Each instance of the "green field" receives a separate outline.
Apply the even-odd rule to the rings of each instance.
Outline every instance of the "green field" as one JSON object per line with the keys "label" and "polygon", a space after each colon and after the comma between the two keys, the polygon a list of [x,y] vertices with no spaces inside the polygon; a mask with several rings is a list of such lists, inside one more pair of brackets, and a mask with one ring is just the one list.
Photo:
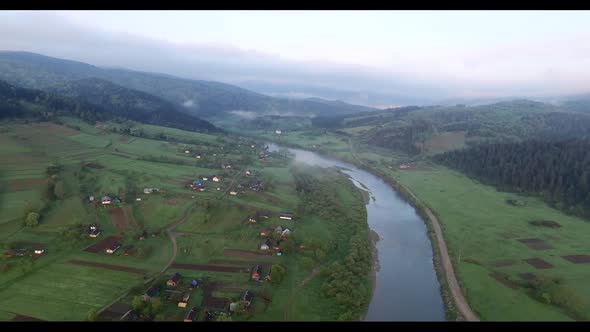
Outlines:
{"label": "green field", "polygon": [[[143,283],[157,277],[160,283],[174,272],[182,272],[184,279],[197,278],[203,282],[202,287],[192,293],[189,305],[203,309],[205,285],[217,282],[230,288],[214,291],[215,296],[235,301],[245,289],[253,290],[257,294],[250,311],[231,317],[235,320],[333,320],[339,318],[336,311],[318,311],[319,305],[334,305],[335,300],[324,295],[320,289],[329,274],[312,278],[304,288],[299,285],[311,272],[310,262],[317,264],[314,254],[294,251],[295,244],[332,243],[353,235],[339,234],[339,227],[304,209],[301,196],[295,189],[295,181],[290,161],[272,155],[264,161],[257,160],[260,147],[251,148],[251,143],[232,136],[215,136],[147,125],[130,124],[142,131],[141,137],[118,133],[121,124],[107,123],[90,124],[62,116],[61,123],[35,123],[23,124],[3,122],[0,126],[0,204],[2,215],[0,222],[0,245],[7,254],[12,249],[42,246],[47,252],[38,258],[2,256],[0,260],[0,319],[9,320],[18,315],[47,320],[84,320],[92,309],[99,312],[121,295],[121,302],[129,304],[149,286]],[[287,272],[283,281],[277,284],[252,282],[248,273],[189,270],[171,267],[159,274],[169,263],[223,266],[234,266],[238,260],[247,269],[259,263],[284,266]],[[289,227],[294,237],[291,251],[282,256],[248,257],[223,256],[227,249],[259,252],[261,229],[273,230],[280,225]],[[362,196],[346,178],[327,170],[330,175],[326,190],[338,192],[349,206],[360,206],[355,213],[363,211]],[[84,249],[114,235],[120,237],[123,248],[111,255],[103,251],[89,252]],[[165,301],[165,307],[155,320],[181,320],[187,311]],[[94,206],[87,201],[90,195],[99,200],[103,195],[118,195],[123,202],[110,207]],[[220,175],[221,182],[205,181],[206,192],[191,191],[185,185],[195,179]],[[102,233],[94,240],[80,233],[89,223],[98,223]],[[326,263],[343,259],[348,252],[345,246],[322,259]],[[258,211],[269,211],[272,218],[253,224],[246,221]],[[39,212],[38,226],[26,226],[23,219],[30,211]],[[287,211],[298,211],[296,222],[279,221],[278,214]],[[173,246],[166,229],[177,224],[174,232],[177,245],[176,257],[172,262]],[[251,191],[247,183],[254,178],[264,182],[265,191]],[[343,143],[336,140],[317,138],[323,144],[344,147]],[[237,196],[228,195],[240,182],[246,185]],[[70,260],[115,267],[73,265]],[[220,168],[223,160],[231,160],[232,170]],[[246,177],[245,170],[256,170],[256,177]],[[146,188],[160,188],[159,192],[144,194]],[[138,236],[145,230],[149,236],[142,241]],[[130,268],[140,272],[119,271],[119,268]],[[199,151],[203,158],[194,158]]]}

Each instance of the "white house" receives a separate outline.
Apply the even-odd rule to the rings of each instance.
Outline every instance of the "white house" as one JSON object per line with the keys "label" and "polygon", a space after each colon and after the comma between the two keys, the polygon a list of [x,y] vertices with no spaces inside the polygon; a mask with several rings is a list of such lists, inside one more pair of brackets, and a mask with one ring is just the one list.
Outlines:
{"label": "white house", "polygon": [[34,252],[36,255],[40,255],[44,253],[45,251],[44,249],[40,248],[36,249],[35,248]]}
{"label": "white house", "polygon": [[213,180],[211,181],[218,182],[221,180],[220,177],[215,176],[211,179]]}
{"label": "white house", "polygon": [[293,215],[289,213],[284,213],[280,214],[279,218],[285,220],[291,220],[293,219]]}
{"label": "white house", "polygon": [[264,242],[260,245],[260,250],[269,250],[269,246],[267,242],[269,241],[266,241]]}
{"label": "white house", "polygon": [[111,197],[107,196],[103,196],[105,197],[102,197],[101,202],[104,205],[108,205],[112,203],[112,201]]}
{"label": "white house", "polygon": [[203,177],[202,180],[204,181],[208,181],[208,177]]}
{"label": "white house", "polygon": [[236,195],[239,194],[235,191],[230,191],[230,195]]}
{"label": "white house", "polygon": [[189,150],[185,150],[185,154],[189,154],[191,152]]}
{"label": "white house", "polygon": [[281,130],[275,130],[275,134],[279,135],[283,133],[282,132]]}

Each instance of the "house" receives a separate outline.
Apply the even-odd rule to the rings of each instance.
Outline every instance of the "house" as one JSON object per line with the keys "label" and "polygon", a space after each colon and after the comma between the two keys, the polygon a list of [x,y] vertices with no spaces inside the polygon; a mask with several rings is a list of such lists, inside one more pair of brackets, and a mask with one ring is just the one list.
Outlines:
{"label": "house", "polygon": [[41,254],[45,253],[45,249],[41,248],[37,248],[35,249],[34,250],[34,254],[37,255],[43,255]]}
{"label": "house", "polygon": [[262,272],[262,269],[260,265],[257,265],[252,268],[251,278],[255,280],[260,280]]}
{"label": "house", "polygon": [[103,196],[101,200],[101,203],[104,205],[108,205],[112,204],[112,198],[109,196]]}
{"label": "house", "polygon": [[184,319],[184,322],[193,322],[196,320],[197,314],[198,313],[196,308],[194,306],[187,314]]}
{"label": "house", "polygon": [[229,304],[229,310],[230,314],[231,312],[235,312],[237,310],[239,303],[237,302],[233,302]]}
{"label": "house", "polygon": [[230,190],[230,195],[234,195],[234,196],[238,194],[238,192],[234,190],[232,190],[231,192]]}
{"label": "house", "polygon": [[138,197],[137,199],[136,197],[136,201],[141,201],[142,199]]}
{"label": "house", "polygon": [[288,228],[285,228],[281,233],[281,235],[280,235],[282,239],[288,238],[288,237],[291,232]]}
{"label": "house", "polygon": [[154,192],[158,192],[161,190],[158,188],[144,188],[144,194],[149,194]]}
{"label": "house", "polygon": [[176,287],[180,281],[182,277],[179,273],[175,273],[172,277],[169,278],[167,282],[167,286],[172,287]]}
{"label": "house", "polygon": [[189,287],[190,291],[191,290],[198,286],[198,281],[195,279],[194,278],[191,282],[191,283]]}
{"label": "house", "polygon": [[268,231],[265,229],[264,229],[260,231],[260,236],[266,237],[268,235]]}
{"label": "house", "polygon": [[191,152],[189,150],[185,150],[185,154],[189,154]]}
{"label": "house", "polygon": [[112,254],[118,250],[121,246],[121,244],[117,241],[115,241],[110,247],[106,248],[106,253],[111,254]]}
{"label": "house", "polygon": [[257,221],[258,220],[254,217],[249,217],[248,221],[251,223],[256,223]]}
{"label": "house", "polygon": [[92,196],[89,196],[88,201],[90,202],[94,202],[95,199],[94,196],[90,195]]}
{"label": "house", "polygon": [[273,249],[276,251],[280,251],[280,243],[281,241],[279,240],[277,241],[272,241],[274,242],[273,245]]}
{"label": "house", "polygon": [[230,163],[226,161],[227,162],[223,162],[221,166],[222,166],[223,169],[231,169],[232,167]]}
{"label": "house", "polygon": [[248,290],[247,290],[242,294],[241,299],[241,303],[248,307],[250,306],[253,299],[253,293],[252,293]]}
{"label": "house", "polygon": [[197,158],[195,159],[200,159],[201,157],[200,153],[199,155],[198,153],[195,157]]}
{"label": "house", "polygon": [[260,246],[260,250],[269,250],[269,249],[271,246],[272,245],[269,239],[264,240]]}
{"label": "house", "polygon": [[282,132],[281,130],[275,130],[275,134],[279,135],[283,133]]}
{"label": "house", "polygon": [[208,177],[204,176],[206,177],[202,177],[203,182],[204,181],[208,181]]}
{"label": "house", "polygon": [[148,236],[147,231],[144,230],[140,236],[139,239],[141,241],[146,240],[144,239]]}
{"label": "house", "polygon": [[281,234],[283,230],[283,227],[279,225],[279,227],[278,225],[275,229],[275,233]]}
{"label": "house", "polygon": [[178,302],[178,307],[185,308],[187,306],[189,298],[190,298],[190,293],[186,293],[182,295],[182,300]]}
{"label": "house", "polygon": [[154,297],[158,295],[160,291],[160,287],[158,285],[154,285],[148,289],[143,296],[144,301],[147,301]]}
{"label": "house", "polygon": [[292,220],[293,218],[293,214],[291,213],[281,213],[279,216],[280,219],[287,220]]}
{"label": "house", "polygon": [[94,238],[98,237],[100,234],[101,233],[99,229],[95,228],[89,231],[89,237]]}
{"label": "house", "polygon": [[218,182],[222,179],[220,177],[216,176],[215,175],[212,179],[212,181],[217,182]]}
{"label": "house", "polygon": [[252,174],[251,171],[248,170],[244,173],[248,176],[250,176]]}
{"label": "house", "polygon": [[266,211],[257,211],[256,216],[257,219],[268,219],[270,215],[270,213]]}

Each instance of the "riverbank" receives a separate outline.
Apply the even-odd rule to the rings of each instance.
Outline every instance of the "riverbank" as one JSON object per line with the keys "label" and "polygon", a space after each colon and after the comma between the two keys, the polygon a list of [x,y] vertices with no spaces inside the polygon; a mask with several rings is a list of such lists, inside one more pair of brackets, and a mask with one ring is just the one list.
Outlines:
{"label": "riverbank", "polygon": [[[328,151],[315,149],[317,150],[312,151],[332,159],[352,164],[361,169],[378,177],[386,183],[394,190],[410,205],[414,208],[421,217],[427,228],[427,233],[433,254],[433,262],[434,268],[440,287],[440,293],[442,297],[447,320],[468,320],[475,321],[479,320],[469,306],[462,294],[462,291],[455,277],[453,265],[448,253],[440,225],[434,212],[416,197],[410,190],[394,179],[388,176],[381,171],[364,163],[353,155],[352,150],[351,152],[353,159],[343,158]],[[263,139],[288,147],[299,149],[306,149],[306,147],[287,143],[275,139],[271,139],[264,137]],[[372,288],[375,289],[376,278],[372,278],[374,284]],[[258,139],[262,138],[258,136],[246,135]],[[373,268],[371,275],[376,272]]]}

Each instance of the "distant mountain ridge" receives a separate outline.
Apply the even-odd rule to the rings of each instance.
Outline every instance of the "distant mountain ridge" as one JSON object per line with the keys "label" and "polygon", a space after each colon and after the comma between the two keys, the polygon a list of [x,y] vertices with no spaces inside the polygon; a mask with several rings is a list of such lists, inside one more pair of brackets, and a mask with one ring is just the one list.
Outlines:
{"label": "distant mountain ridge", "polygon": [[305,99],[301,100],[271,97],[257,93],[228,84],[210,81],[184,79],[165,74],[150,73],[123,69],[103,68],[76,61],[55,58],[33,53],[23,52],[1,51],[0,56],[0,79],[22,87],[44,90],[51,89],[59,89],[73,81],[90,78],[99,78],[127,88],[147,93],[162,98],[175,105],[181,106],[183,111],[190,114],[200,116],[215,116],[237,110],[253,112],[263,114],[278,114],[283,113],[298,114],[306,116],[315,115],[328,115],[356,113],[375,110],[369,107],[340,103],[335,104],[331,102]]}

